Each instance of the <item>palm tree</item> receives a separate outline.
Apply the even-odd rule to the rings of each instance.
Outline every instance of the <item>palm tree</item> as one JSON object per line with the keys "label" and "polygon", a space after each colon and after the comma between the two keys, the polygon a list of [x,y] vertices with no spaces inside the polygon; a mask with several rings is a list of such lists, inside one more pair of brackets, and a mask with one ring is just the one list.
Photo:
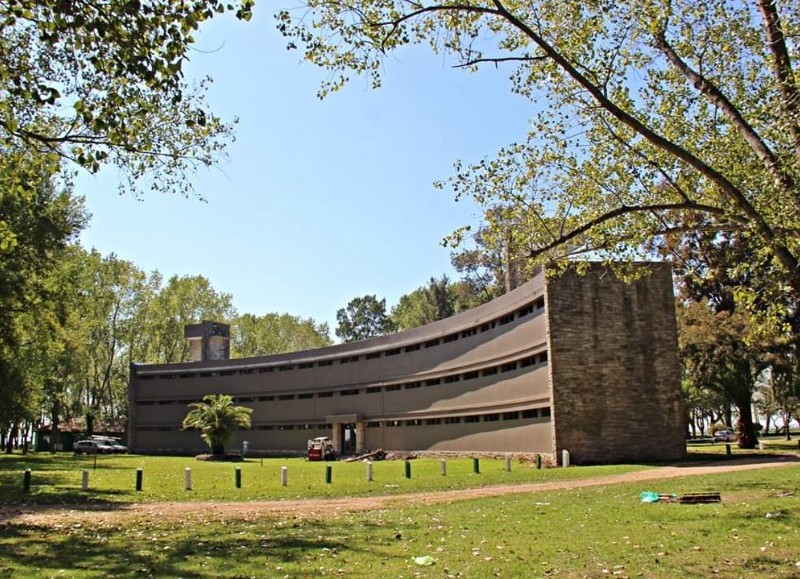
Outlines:
{"label": "palm tree", "polygon": [[190,409],[183,422],[183,429],[200,429],[202,439],[206,442],[214,456],[224,456],[224,444],[229,441],[235,430],[250,428],[251,422],[250,415],[253,409],[233,405],[233,399],[230,395],[222,394],[209,394],[203,397],[203,401],[189,404]]}

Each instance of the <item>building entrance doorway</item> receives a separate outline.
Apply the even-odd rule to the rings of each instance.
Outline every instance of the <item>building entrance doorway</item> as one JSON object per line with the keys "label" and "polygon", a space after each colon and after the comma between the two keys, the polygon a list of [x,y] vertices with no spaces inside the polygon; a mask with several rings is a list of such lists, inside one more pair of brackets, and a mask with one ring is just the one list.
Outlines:
{"label": "building entrance doorway", "polygon": [[355,424],[347,423],[349,424],[342,424],[341,426],[339,446],[341,455],[347,456],[355,454],[357,449],[356,440],[356,429]]}

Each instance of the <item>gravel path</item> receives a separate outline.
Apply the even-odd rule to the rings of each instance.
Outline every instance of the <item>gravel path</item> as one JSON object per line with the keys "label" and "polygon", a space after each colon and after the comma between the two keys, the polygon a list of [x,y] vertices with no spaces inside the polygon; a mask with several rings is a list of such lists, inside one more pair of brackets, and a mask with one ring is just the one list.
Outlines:
{"label": "gravel path", "polygon": [[682,464],[629,473],[586,479],[512,485],[501,485],[458,490],[395,495],[329,499],[282,500],[257,502],[190,502],[95,504],[62,506],[52,505],[30,505],[0,506],[0,524],[33,524],[47,526],[103,521],[116,523],[132,519],[178,520],[202,516],[204,520],[251,519],[267,516],[297,516],[305,518],[335,518],[344,513],[451,502],[513,494],[591,487],[624,483],[661,480],[681,477],[768,468],[777,468],[800,463],[800,455],[779,456],[735,459],[723,462]]}

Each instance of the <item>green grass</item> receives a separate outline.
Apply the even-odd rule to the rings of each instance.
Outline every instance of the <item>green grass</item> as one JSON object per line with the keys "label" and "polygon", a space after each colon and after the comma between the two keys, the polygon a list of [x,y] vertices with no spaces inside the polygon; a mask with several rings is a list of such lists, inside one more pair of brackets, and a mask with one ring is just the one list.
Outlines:
{"label": "green grass", "polygon": [[[246,515],[223,520],[211,513],[168,521],[140,518],[125,524],[104,522],[46,527],[19,523],[0,525],[0,577],[99,577],[133,575],[165,577],[550,577],[800,577],[800,465],[786,467],[652,482],[529,494],[324,517],[286,516],[269,518]],[[721,491],[725,502],[711,505],[641,504],[637,495],[645,489],[671,493]],[[416,566],[412,558],[427,555],[436,559],[431,567]]]}
{"label": "green grass", "polygon": [[[480,459],[480,474],[474,474],[472,459],[447,459],[447,476],[442,476],[440,459],[416,459],[411,461],[411,479],[405,478],[405,461],[381,461],[373,463],[373,482],[366,481],[366,464],[359,462],[310,463],[302,459],[253,459],[238,463],[203,462],[188,457],[98,456],[96,470],[93,457],[76,457],[66,454],[42,454],[0,456],[0,504],[64,504],[90,502],[230,501],[242,501],[323,497],[348,497],[459,489],[481,486],[562,480],[619,474],[653,467],[642,465],[621,465],[563,469],[558,468],[538,470],[529,463],[513,462],[511,472],[505,471],[503,459]],[[23,471],[31,468],[31,487],[29,493],[23,493]],[[81,490],[83,469],[89,469],[89,491]],[[192,490],[185,490],[185,468],[192,469]],[[142,468],[142,492],[135,491],[136,470]],[[282,465],[288,468],[288,485],[282,487],[280,477]],[[332,466],[332,484],[326,484],[326,463]],[[235,486],[235,468],[241,468],[241,489]]]}

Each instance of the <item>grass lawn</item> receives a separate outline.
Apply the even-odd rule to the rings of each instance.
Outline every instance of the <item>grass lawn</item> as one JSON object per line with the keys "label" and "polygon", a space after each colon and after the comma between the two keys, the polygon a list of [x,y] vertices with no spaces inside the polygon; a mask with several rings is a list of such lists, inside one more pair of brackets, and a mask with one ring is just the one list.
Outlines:
{"label": "grass lawn", "polygon": [[[191,515],[181,519],[138,518],[122,523],[105,520],[94,524],[66,524],[47,527],[20,523],[0,525],[0,577],[101,577],[131,575],[166,577],[515,577],[800,577],[800,465],[786,467],[622,485],[526,494],[395,509],[324,516],[257,517],[246,515],[223,519],[212,513]],[[401,491],[420,490],[427,473],[441,483],[437,462],[413,461],[415,478],[403,479],[403,463],[386,463],[374,485],[375,492],[392,492],[386,484],[399,484]],[[724,501],[720,504],[690,505],[639,502],[639,493],[646,490],[672,493],[721,491]],[[502,478],[507,475],[488,462],[480,475],[471,474],[471,464],[457,466],[465,473],[457,475],[455,461],[446,481]],[[598,472],[593,467],[535,472],[516,464],[510,476],[550,476],[560,473]],[[275,468],[266,461],[262,471],[258,463],[245,464],[243,492],[260,471],[272,480]],[[115,464],[121,472],[134,467],[139,457],[103,461],[109,474]],[[345,485],[346,465],[335,463],[332,493]],[[290,485],[300,486],[301,467],[290,462]],[[221,485],[231,487],[231,465],[210,465],[208,471],[227,466]],[[435,561],[429,567],[415,564],[414,557],[429,556]],[[162,459],[167,471],[183,464],[174,459]],[[157,463],[146,458],[145,469],[155,472]],[[364,465],[354,465],[354,474],[362,475]],[[129,492],[123,491],[115,497],[127,500]],[[63,465],[54,464],[53,472],[63,472]],[[324,477],[321,470],[313,473],[313,480]]]}
{"label": "grass lawn", "polygon": [[[240,463],[202,462],[189,457],[160,457],[129,455],[98,455],[96,467],[94,457],[39,453],[37,454],[0,456],[0,504],[60,504],[94,502],[229,501],[348,497],[459,489],[488,485],[542,482],[618,474],[655,467],[643,465],[620,465],[562,469],[558,468],[537,470],[531,463],[513,462],[511,471],[507,473],[503,459],[480,459],[478,475],[474,471],[472,459],[447,459],[447,476],[441,476],[441,460],[429,458],[410,460],[411,478],[406,478],[405,461],[382,461],[373,463],[373,482],[367,481],[365,464],[360,462],[311,463],[301,459],[250,459]],[[23,471],[31,470],[31,491],[23,494]],[[82,491],[82,471],[89,470],[89,491]],[[191,468],[192,490],[185,490],[185,468]],[[136,491],[136,470],[142,468],[142,492]],[[288,486],[281,486],[281,469],[287,466]],[[241,468],[241,489],[235,486],[236,468]],[[326,483],[326,464],[331,465],[332,483]]]}

